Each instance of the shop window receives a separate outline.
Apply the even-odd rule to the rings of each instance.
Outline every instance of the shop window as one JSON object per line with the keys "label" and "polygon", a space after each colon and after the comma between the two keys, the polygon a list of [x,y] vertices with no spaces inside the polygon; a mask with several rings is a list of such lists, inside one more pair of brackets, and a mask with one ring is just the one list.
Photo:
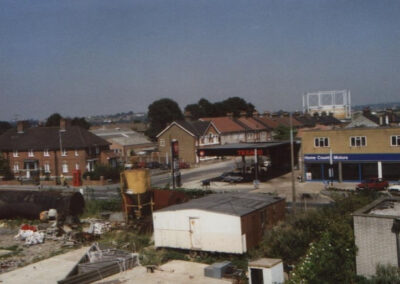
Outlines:
{"label": "shop window", "polygon": [[327,137],[315,137],[315,143],[315,147],[329,147],[329,138]]}
{"label": "shop window", "polygon": [[350,137],[350,145],[353,147],[357,147],[366,146],[366,136],[352,136],[354,137]]}
{"label": "shop window", "polygon": [[391,146],[400,146],[400,135],[394,135],[396,136],[391,136]]}

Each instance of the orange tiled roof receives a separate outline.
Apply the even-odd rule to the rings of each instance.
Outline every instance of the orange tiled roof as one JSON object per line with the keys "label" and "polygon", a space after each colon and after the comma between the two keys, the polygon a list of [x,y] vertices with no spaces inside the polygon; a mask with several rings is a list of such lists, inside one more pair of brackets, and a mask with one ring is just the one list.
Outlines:
{"label": "orange tiled roof", "polygon": [[246,130],[232,119],[233,118],[227,117],[209,117],[207,118],[201,118],[201,120],[206,121],[210,121],[214,124],[218,131],[222,133],[235,132],[241,132]]}
{"label": "orange tiled roof", "polygon": [[252,130],[265,130],[266,128],[266,126],[265,126],[261,123],[255,119],[251,117],[241,117],[237,119],[244,124]]}

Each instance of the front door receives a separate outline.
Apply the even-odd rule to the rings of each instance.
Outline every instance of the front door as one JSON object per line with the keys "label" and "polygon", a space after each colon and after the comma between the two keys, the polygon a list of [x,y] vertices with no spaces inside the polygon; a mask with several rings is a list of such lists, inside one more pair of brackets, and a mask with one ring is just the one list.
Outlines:
{"label": "front door", "polygon": [[200,224],[200,220],[199,218],[191,217],[189,218],[190,226],[190,233],[191,245],[193,249],[200,249],[201,247],[201,235]]}

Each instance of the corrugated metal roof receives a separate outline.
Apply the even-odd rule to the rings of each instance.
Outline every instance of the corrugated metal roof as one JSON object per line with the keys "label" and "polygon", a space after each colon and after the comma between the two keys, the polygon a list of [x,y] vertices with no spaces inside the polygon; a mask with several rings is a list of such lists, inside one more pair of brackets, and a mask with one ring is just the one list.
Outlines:
{"label": "corrugated metal roof", "polygon": [[221,213],[238,216],[243,216],[277,202],[283,200],[284,198],[273,196],[269,194],[253,193],[222,193],[220,194],[213,194],[200,198],[191,200],[185,203],[170,206],[157,211],[157,212],[172,211],[177,211],[191,209],[195,209]]}

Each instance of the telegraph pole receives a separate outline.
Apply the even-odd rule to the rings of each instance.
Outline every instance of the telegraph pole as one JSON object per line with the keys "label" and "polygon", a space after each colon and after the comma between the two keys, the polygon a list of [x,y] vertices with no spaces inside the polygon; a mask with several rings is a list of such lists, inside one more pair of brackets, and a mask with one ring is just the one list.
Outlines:
{"label": "telegraph pole", "polygon": [[293,214],[296,215],[296,190],[295,185],[294,166],[294,147],[293,142],[294,144],[293,133],[293,127],[292,118],[292,114],[290,111],[290,140],[291,160],[291,170],[292,190],[292,206]]}

